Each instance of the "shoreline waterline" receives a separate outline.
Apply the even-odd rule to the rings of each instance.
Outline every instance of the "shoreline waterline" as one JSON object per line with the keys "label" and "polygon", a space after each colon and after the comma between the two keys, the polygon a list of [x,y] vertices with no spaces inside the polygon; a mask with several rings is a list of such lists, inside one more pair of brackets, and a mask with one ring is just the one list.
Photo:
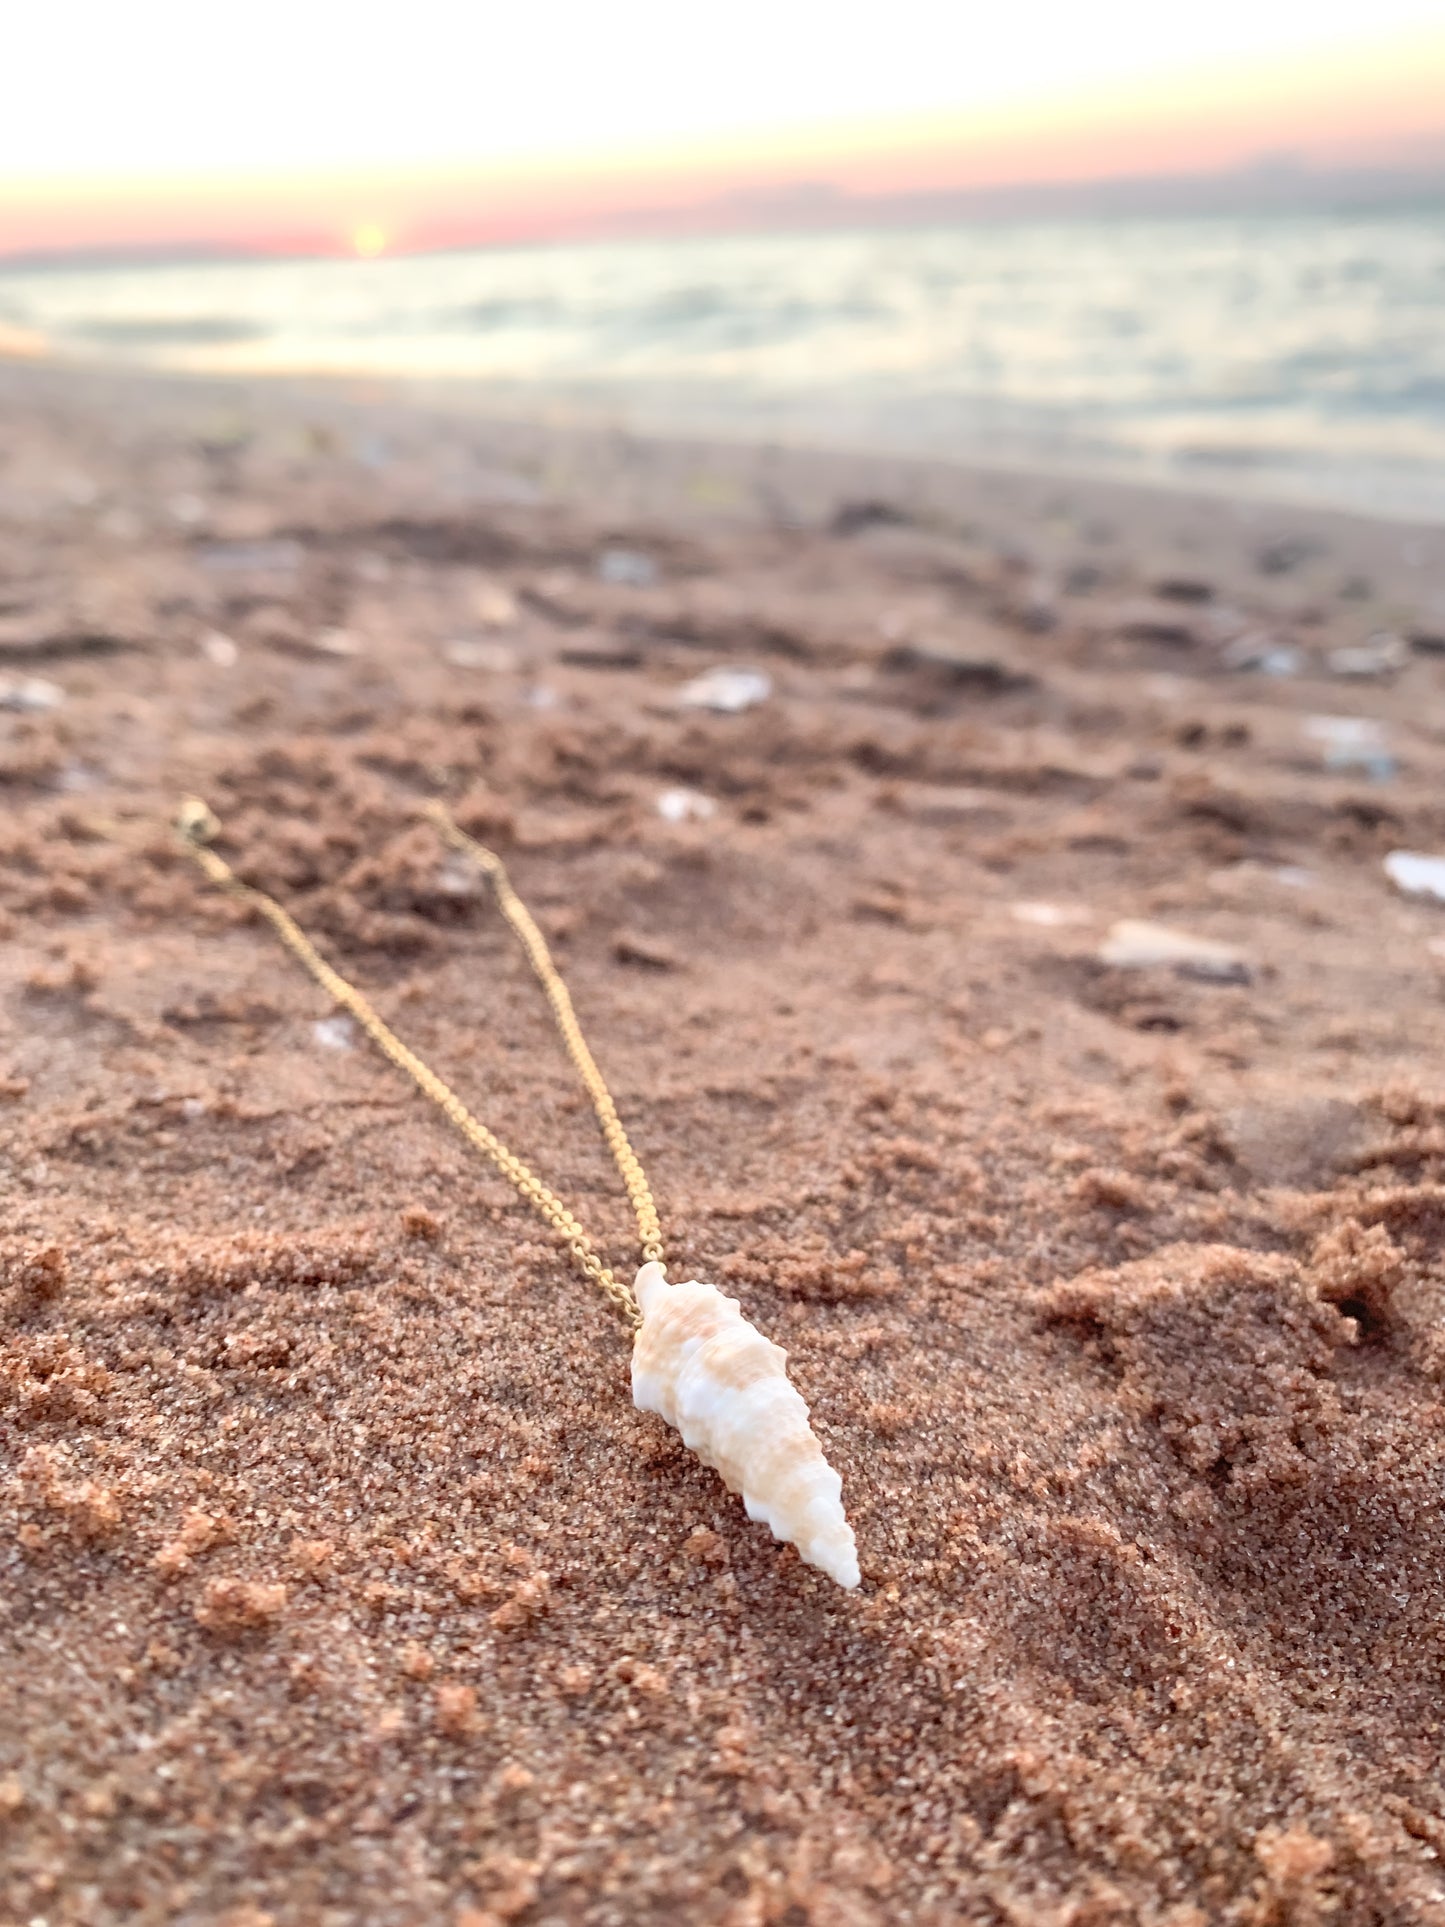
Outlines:
{"label": "shoreline waterline", "polygon": [[0,335],[51,346],[50,358],[176,373],[435,384],[493,414],[557,417],[614,431],[813,446],[1132,482],[1445,523],[1445,214],[1395,214],[992,224],[986,227],[586,244],[373,260],[283,261],[0,273]]}

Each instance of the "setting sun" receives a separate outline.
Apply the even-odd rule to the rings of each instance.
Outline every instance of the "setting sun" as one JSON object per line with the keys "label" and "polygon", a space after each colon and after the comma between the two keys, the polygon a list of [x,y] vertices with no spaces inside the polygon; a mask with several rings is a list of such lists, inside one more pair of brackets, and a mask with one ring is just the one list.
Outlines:
{"label": "setting sun", "polygon": [[373,258],[385,252],[388,242],[387,231],[376,222],[362,222],[354,228],[351,235],[351,245],[354,253],[360,258]]}

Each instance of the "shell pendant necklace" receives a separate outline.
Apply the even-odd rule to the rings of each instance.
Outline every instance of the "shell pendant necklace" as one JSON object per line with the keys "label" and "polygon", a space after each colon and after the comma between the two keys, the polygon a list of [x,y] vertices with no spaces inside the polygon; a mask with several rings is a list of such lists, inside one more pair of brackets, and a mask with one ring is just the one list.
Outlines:
{"label": "shell pendant necklace", "polygon": [[387,1025],[363,994],[330,966],[280,903],[240,879],[210,846],[221,825],[203,801],[187,799],[176,825],[187,851],[210,880],[265,918],[295,959],[514,1187],[566,1247],[588,1281],[604,1294],[633,1334],[631,1378],[634,1403],[678,1429],[686,1446],[742,1497],[747,1514],[847,1589],[861,1582],[855,1540],[842,1507],[840,1476],[828,1463],[809,1423],[808,1407],[786,1374],[786,1354],[745,1319],[737,1301],[696,1280],[673,1284],[666,1278],[660,1222],[648,1181],[582,1033],[571,999],[540,931],[495,853],[465,835],[439,803],[424,812],[448,844],[476,863],[489,881],[499,909],[524,949],[593,1108],[636,1218],[643,1262],[631,1287],[606,1266],[572,1212]]}

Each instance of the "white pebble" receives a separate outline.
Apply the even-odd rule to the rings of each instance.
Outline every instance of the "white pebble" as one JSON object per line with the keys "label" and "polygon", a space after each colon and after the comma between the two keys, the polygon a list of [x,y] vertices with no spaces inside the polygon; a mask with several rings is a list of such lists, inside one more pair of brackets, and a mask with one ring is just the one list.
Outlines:
{"label": "white pebble", "polygon": [[56,684],[40,678],[26,678],[11,682],[0,682],[0,708],[21,712],[36,713],[55,709],[66,701],[65,691]]}
{"label": "white pebble", "polygon": [[1343,678],[1370,679],[1392,676],[1409,661],[1409,647],[1401,637],[1390,632],[1376,632],[1362,644],[1340,647],[1328,652],[1326,659],[1329,670]]}
{"label": "white pebble", "polygon": [[201,566],[209,571],[224,574],[290,575],[301,569],[306,553],[299,543],[288,537],[250,541],[219,541],[204,546],[196,552]]}
{"label": "white pebble", "polygon": [[1062,927],[1090,921],[1090,912],[1083,906],[1036,901],[1017,901],[1010,905],[1011,915],[1020,923],[1047,928]]}
{"label": "white pebble", "polygon": [[329,627],[321,630],[315,635],[313,645],[315,651],[320,654],[333,657],[347,659],[358,657],[363,653],[363,643],[354,633],[339,627]]}
{"label": "white pebble", "polygon": [[1379,721],[1368,717],[1313,714],[1304,718],[1302,728],[1307,737],[1331,747],[1382,747],[1387,740],[1385,728]]}
{"label": "white pebble", "polygon": [[203,498],[193,493],[183,492],[171,497],[167,503],[167,512],[174,521],[184,527],[197,527],[206,520],[208,513],[207,505]]}
{"label": "white pebble", "polygon": [[617,548],[604,550],[597,563],[597,574],[602,581],[615,585],[633,587],[650,587],[656,582],[658,574],[657,566],[650,557],[640,552]]}
{"label": "white pebble", "polygon": [[771,678],[763,672],[750,669],[717,667],[688,682],[678,694],[679,706],[733,714],[742,712],[768,701],[773,689]]}
{"label": "white pebble", "polygon": [[314,1041],[324,1049],[343,1051],[351,1049],[353,1044],[353,1022],[347,1015],[337,1015],[330,1018],[314,1022],[312,1028]]}
{"label": "white pebble", "polygon": [[1287,678],[1300,675],[1305,663],[1303,652],[1294,645],[1280,642],[1263,632],[1248,632],[1230,644],[1223,654],[1227,666],[1235,669],[1255,671],[1276,678]]}
{"label": "white pebble", "polygon": [[443,645],[443,654],[447,662],[456,667],[501,674],[515,670],[518,660],[516,651],[503,642],[469,638],[456,638]]}
{"label": "white pebble", "polygon": [[1336,773],[1362,772],[1375,780],[1388,781],[1398,773],[1398,761],[1391,749],[1388,732],[1383,724],[1371,718],[1355,716],[1311,715],[1304,719],[1302,727],[1306,735],[1323,746],[1323,758],[1326,769]]}
{"label": "white pebble", "polygon": [[239,649],[234,640],[222,632],[211,630],[202,635],[199,644],[200,652],[212,664],[221,668],[233,668],[239,659]]}
{"label": "white pebble", "polygon": [[1393,850],[1384,860],[1384,867],[1391,881],[1406,895],[1425,898],[1445,903],[1445,856]]}
{"label": "white pebble", "polygon": [[713,799],[697,791],[685,788],[675,788],[662,792],[657,799],[656,807],[659,815],[671,823],[708,820],[716,814],[717,805]]}
{"label": "white pebble", "polygon": [[437,887],[444,895],[454,898],[469,898],[482,894],[482,874],[476,865],[458,852],[445,856],[437,874]]}
{"label": "white pebble", "polygon": [[502,629],[514,626],[519,619],[520,610],[517,598],[504,584],[484,580],[473,585],[472,604],[476,617],[484,627]]}
{"label": "white pebble", "polygon": [[1247,981],[1251,971],[1245,954],[1232,946],[1143,920],[1124,920],[1114,924],[1098,953],[1100,961],[1117,968],[1172,967],[1184,974],[1214,981]]}

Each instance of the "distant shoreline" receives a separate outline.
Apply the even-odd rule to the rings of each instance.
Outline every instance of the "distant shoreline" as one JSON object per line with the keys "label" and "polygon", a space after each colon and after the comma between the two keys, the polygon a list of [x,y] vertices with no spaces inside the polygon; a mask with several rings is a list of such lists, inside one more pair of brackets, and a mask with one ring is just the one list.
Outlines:
{"label": "distant shoreline", "polygon": [[737,458],[765,452],[781,459],[820,463],[860,477],[870,472],[1008,479],[1048,490],[1099,492],[1129,506],[1159,498],[1177,504],[1197,503],[1213,514],[1224,508],[1249,519],[1289,518],[1434,532],[1445,527],[1445,505],[1435,514],[1405,507],[1375,507],[1306,491],[1293,494],[1239,468],[1200,462],[1196,473],[1148,473],[1119,466],[1024,457],[978,447],[947,454],[896,446],[870,446],[824,433],[763,434],[744,428],[732,433],[725,422],[672,419],[623,420],[606,407],[511,391],[465,376],[418,377],[320,369],[224,372],[137,367],[117,359],[10,352],[0,330],[0,395],[8,380],[53,382],[60,393],[92,385],[111,406],[117,393],[142,404],[146,395],[192,395],[212,386],[220,399],[256,389],[303,408],[309,396],[322,405],[439,417],[463,414],[483,429],[549,442],[597,442],[648,448],[713,450]]}
{"label": "distant shoreline", "polygon": [[[1250,219],[1407,218],[1445,212],[1445,168],[1407,177],[1351,169],[1334,176],[1281,171],[1279,182],[1307,188],[1305,193],[1259,191],[1267,172],[1246,169],[1232,175],[1143,177],[1081,184],[1040,183],[972,190],[933,190],[889,196],[841,195],[790,207],[786,194],[753,208],[707,205],[661,216],[657,210],[640,209],[591,226],[522,235],[499,233],[397,244],[381,259],[414,260],[652,242],[685,244],[733,238],[944,231],[970,226],[1175,222]],[[308,236],[286,246],[204,239],[134,244],[0,252],[0,277],[12,275],[352,261],[357,257],[330,236]]]}
{"label": "distant shoreline", "polygon": [[1164,486],[1445,522],[1445,214],[1389,213],[1013,220],[656,241],[639,239],[358,259],[205,260],[0,275],[0,346],[29,357],[216,376],[335,378],[433,387],[448,406],[600,425],[614,431],[865,451]]}
{"label": "distant shoreline", "polygon": [[612,500],[620,521],[632,513],[686,519],[693,476],[722,478],[721,493],[698,495],[696,511],[758,517],[758,500],[787,497],[789,515],[826,522],[841,501],[882,501],[924,526],[951,526],[991,515],[995,502],[1012,502],[1021,527],[1038,543],[1063,505],[1080,525],[1108,526],[1145,540],[1150,529],[1189,523],[1230,543],[1282,540],[1365,563],[1393,551],[1424,556],[1441,578],[1419,594],[1403,581],[1378,619],[1445,622],[1445,518],[1392,512],[1315,499],[1290,499],[1202,479],[1115,473],[984,454],[946,456],[830,441],[701,430],[684,423],[632,425],[596,414],[521,404],[476,381],[308,372],[226,374],[135,368],[103,360],[21,360],[0,355],[0,408],[48,397],[67,413],[155,422],[174,432],[182,421],[223,423],[223,438],[251,419],[352,441],[359,481],[376,464],[388,466],[392,439],[426,447],[430,437],[471,439],[517,462],[517,475],[546,477],[539,492],[593,515]]}

